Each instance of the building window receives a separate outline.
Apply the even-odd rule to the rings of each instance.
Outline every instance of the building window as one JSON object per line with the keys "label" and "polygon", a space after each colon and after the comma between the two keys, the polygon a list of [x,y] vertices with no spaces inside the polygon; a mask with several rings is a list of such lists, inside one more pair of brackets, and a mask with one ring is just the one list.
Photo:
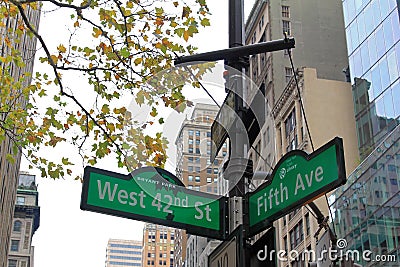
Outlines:
{"label": "building window", "polygon": [[195,177],[195,182],[200,182],[200,177],[198,176]]}
{"label": "building window", "polygon": [[193,136],[194,132],[193,130],[189,130],[188,132],[189,136]]}
{"label": "building window", "polygon": [[207,183],[211,183],[212,182],[212,178],[211,177],[207,177],[206,181],[207,179]]}
{"label": "building window", "polygon": [[195,163],[200,163],[200,158],[198,157],[195,158]]}
{"label": "building window", "polygon": [[12,259],[8,260],[8,267],[17,267],[17,260],[13,260]]}
{"label": "building window", "polygon": [[293,109],[291,113],[289,115],[285,121],[286,138],[288,138],[293,131],[294,131],[296,123],[295,109]]}
{"label": "building window", "polygon": [[193,139],[189,139],[188,142],[188,144],[192,145],[193,143]]}
{"label": "building window", "polygon": [[193,148],[191,147],[188,148],[188,153],[193,153]]}
{"label": "building window", "polygon": [[287,236],[285,236],[283,240],[284,240],[284,249],[287,255],[288,251],[287,240]]}
{"label": "building window", "polygon": [[10,250],[16,252],[19,250],[19,240],[11,240],[11,245]]}
{"label": "building window", "polygon": [[193,172],[193,166],[188,166],[188,172]]}
{"label": "building window", "polygon": [[16,232],[21,232],[21,230],[22,222],[18,220],[17,220],[15,221],[14,222],[13,227],[13,231]]}
{"label": "building window", "polygon": [[289,18],[290,16],[289,6],[282,6],[282,17],[285,18]]}
{"label": "building window", "polygon": [[310,227],[309,214],[306,214],[305,216],[306,230],[306,235],[309,235],[310,233]]}
{"label": "building window", "polygon": [[200,171],[200,167],[195,167],[195,170],[198,174]]}
{"label": "building window", "polygon": [[188,182],[192,182],[193,181],[193,177],[194,176],[190,175],[188,177]]}
{"label": "building window", "polygon": [[290,239],[291,249],[293,249],[299,245],[304,239],[303,226],[303,221],[301,220],[293,229],[289,234],[290,234]]}
{"label": "building window", "polygon": [[207,173],[210,174],[212,173],[212,168],[207,168]]}
{"label": "building window", "polygon": [[200,145],[200,140],[198,139],[196,139],[196,145]]}
{"label": "building window", "polygon": [[196,136],[200,136],[200,131],[199,130],[195,130],[197,131],[195,132]]}
{"label": "building window", "polygon": [[286,20],[284,20],[282,21],[283,29],[283,33],[286,33],[287,35],[291,35],[290,28],[290,22]]}
{"label": "building window", "polygon": [[292,232],[291,230],[289,234],[290,238],[290,248],[293,250],[295,247],[295,233],[292,229]]}
{"label": "building window", "polygon": [[200,154],[200,149],[198,148],[196,148],[195,152],[196,150],[196,154]]}
{"label": "building window", "polygon": [[25,205],[25,197],[21,196],[17,196],[17,199],[16,204],[19,205]]}
{"label": "building window", "polygon": [[291,78],[293,75],[293,73],[292,68],[285,67],[285,76],[286,82],[289,82]]}
{"label": "building window", "polygon": [[214,168],[213,170],[214,174],[218,174],[218,168]]}
{"label": "building window", "polygon": [[252,69],[252,74],[254,79],[256,79],[258,74],[257,57],[258,56],[253,56],[252,59],[252,65],[251,63]]}
{"label": "building window", "polygon": [[263,15],[260,20],[258,26],[259,28],[260,33],[262,29],[262,28],[264,25],[264,15]]}
{"label": "building window", "polygon": [[207,132],[207,137],[211,137],[211,132]]}
{"label": "building window", "polygon": [[188,157],[188,162],[193,162],[193,157]]}
{"label": "building window", "polygon": [[254,32],[251,40],[251,43],[254,43],[252,44],[256,43],[256,32]]}

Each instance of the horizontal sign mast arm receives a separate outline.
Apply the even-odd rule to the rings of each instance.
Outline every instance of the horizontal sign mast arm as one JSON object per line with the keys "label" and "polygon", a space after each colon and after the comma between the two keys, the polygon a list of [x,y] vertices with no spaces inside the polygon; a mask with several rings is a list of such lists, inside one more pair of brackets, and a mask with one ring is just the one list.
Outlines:
{"label": "horizontal sign mast arm", "polygon": [[295,47],[295,39],[292,37],[284,39],[271,41],[248,45],[236,47],[220,50],[198,54],[188,56],[180,57],[174,61],[175,65],[191,62],[213,61],[222,60],[228,60],[247,56],[257,54],[276,51],[293,48]]}

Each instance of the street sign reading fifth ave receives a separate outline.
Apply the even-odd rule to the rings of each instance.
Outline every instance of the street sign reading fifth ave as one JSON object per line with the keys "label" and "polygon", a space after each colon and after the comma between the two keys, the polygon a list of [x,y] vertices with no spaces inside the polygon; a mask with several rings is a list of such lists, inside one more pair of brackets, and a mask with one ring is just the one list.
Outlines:
{"label": "street sign reading fifth ave", "polygon": [[177,228],[185,229],[192,234],[209,237],[217,239],[224,239],[225,233],[225,224],[226,198],[219,196],[208,194],[186,189],[174,175],[160,168],[148,167],[140,168],[127,175],[120,174],[92,167],[85,167],[81,201],[81,209],[117,216],[159,224]]}
{"label": "street sign reading fifth ave", "polygon": [[272,179],[268,182],[262,185],[255,191],[247,195],[249,202],[250,235],[254,235],[268,227],[275,220],[287,214],[294,209],[310,202],[323,194],[332,190],[338,187],[346,182],[344,156],[342,139],[337,137],[316,151],[309,155],[303,151],[295,150],[288,153],[278,162],[271,175]]}

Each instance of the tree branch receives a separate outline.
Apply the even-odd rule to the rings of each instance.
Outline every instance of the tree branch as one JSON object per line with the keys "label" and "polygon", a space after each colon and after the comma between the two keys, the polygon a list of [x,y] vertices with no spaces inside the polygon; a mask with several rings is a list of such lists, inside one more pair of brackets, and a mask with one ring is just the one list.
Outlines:
{"label": "tree branch", "polygon": [[15,1],[16,0],[11,0],[17,7],[22,17],[25,24],[28,28],[40,42],[45,52],[49,62],[53,69],[54,74],[55,74],[58,85],[59,86],[61,95],[63,95],[71,99],[94,123],[103,133],[111,143],[113,145],[114,145],[119,152],[124,155],[119,145],[113,140],[109,134],[96,120],[90,113],[75,97],[74,95],[69,94],[64,91],[63,85],[60,77],[57,71],[57,66],[52,59],[48,48],[46,44],[41,36],[32,26],[29,21],[21,4]]}
{"label": "tree branch", "polygon": [[[90,8],[91,0],[87,1],[89,2],[84,5],[80,6],[58,2],[54,0],[40,0],[40,2],[50,2],[55,5],[59,7],[72,8],[70,9],[81,10],[88,8],[89,6]],[[18,6],[20,4],[27,4],[31,3],[38,2],[38,0],[27,0],[23,1],[13,1],[11,2]]]}

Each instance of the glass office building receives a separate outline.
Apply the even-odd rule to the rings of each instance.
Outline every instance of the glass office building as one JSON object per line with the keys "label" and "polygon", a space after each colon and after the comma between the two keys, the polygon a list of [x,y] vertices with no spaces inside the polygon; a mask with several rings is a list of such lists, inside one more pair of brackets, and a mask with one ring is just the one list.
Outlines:
{"label": "glass office building", "polygon": [[331,208],[333,212],[333,221],[338,237],[347,240],[346,250],[356,250],[361,253],[367,250],[372,252],[371,259],[375,260],[377,255],[385,255],[387,261],[367,261],[360,257],[354,260],[363,266],[400,266],[400,124],[400,41],[399,8],[396,0],[344,0],[343,5],[349,61],[350,78],[352,83],[356,123],[360,153],[362,162],[348,178],[347,184],[339,188],[331,197]]}
{"label": "glass office building", "polygon": [[353,87],[354,102],[360,152],[361,157],[365,158],[384,137],[395,128],[399,122],[400,108],[400,38],[399,9],[395,0],[344,0],[343,5],[349,61],[350,76]]}
{"label": "glass office building", "polygon": [[333,212],[333,220],[338,238],[345,239],[347,243],[346,251],[353,250],[357,250],[361,253],[368,250],[372,252],[370,258],[375,260],[377,255],[384,255],[385,261],[376,261],[366,262],[361,256],[355,261],[363,266],[400,266],[400,196],[399,192],[400,180],[400,125],[389,135],[383,141],[356,169],[348,178],[347,184],[337,189],[330,198],[334,202],[330,205]]}

